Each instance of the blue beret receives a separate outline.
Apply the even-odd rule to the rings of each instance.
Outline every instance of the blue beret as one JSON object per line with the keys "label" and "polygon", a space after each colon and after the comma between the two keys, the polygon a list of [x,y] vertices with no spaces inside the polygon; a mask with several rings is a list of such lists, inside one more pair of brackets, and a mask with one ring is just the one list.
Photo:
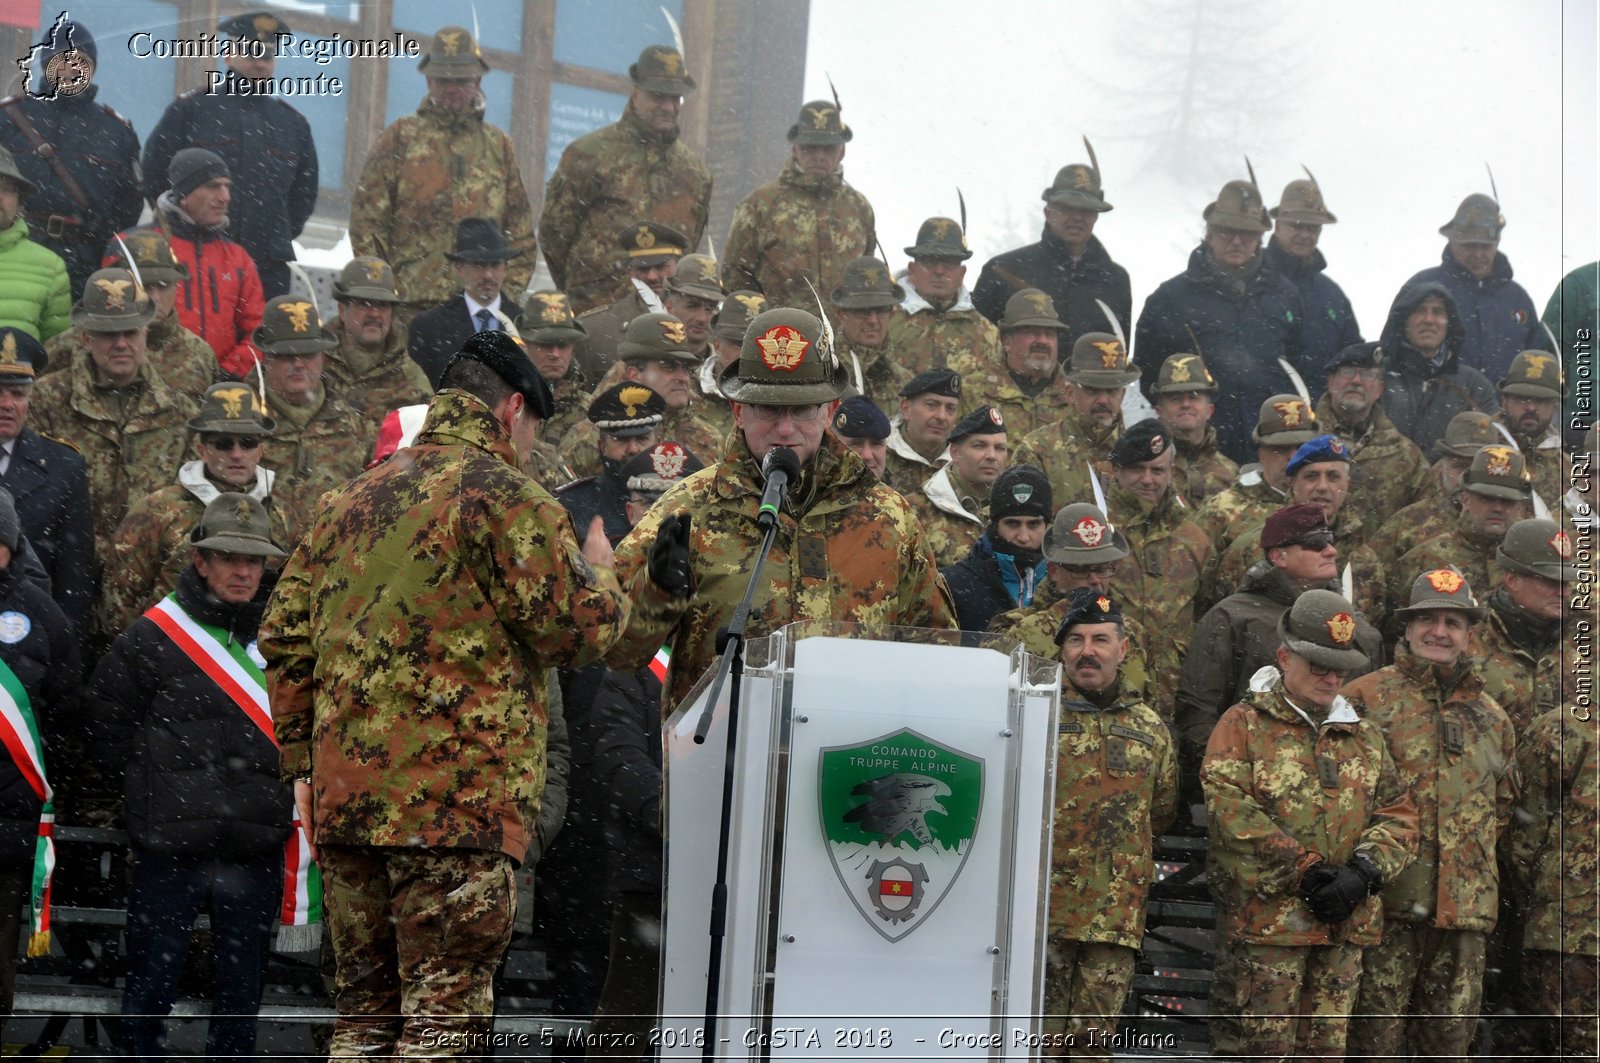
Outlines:
{"label": "blue beret", "polygon": [[839,436],[880,440],[887,438],[891,430],[890,422],[884,413],[872,402],[864,396],[856,395],[843,400],[835,412],[832,423],[834,430]]}
{"label": "blue beret", "polygon": [[1335,461],[1350,463],[1352,460],[1345,445],[1335,434],[1325,434],[1314,437],[1300,446],[1295,452],[1286,466],[1286,475],[1293,475],[1301,468],[1308,464]]}

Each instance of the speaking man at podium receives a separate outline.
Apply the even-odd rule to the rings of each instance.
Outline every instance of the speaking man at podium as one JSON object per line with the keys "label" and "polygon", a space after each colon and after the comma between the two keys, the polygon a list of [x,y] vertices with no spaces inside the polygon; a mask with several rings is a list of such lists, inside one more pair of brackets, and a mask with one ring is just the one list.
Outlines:
{"label": "speaking man at podium", "polygon": [[833,621],[948,629],[955,626],[953,605],[918,521],[901,495],[879,483],[858,456],[825,431],[846,387],[847,374],[834,353],[832,332],[811,313],[785,307],[759,314],[746,331],[739,359],[720,374],[720,391],[732,404],[735,426],[720,462],[682,481],[659,501],[616,548],[616,575],[635,605],[622,639],[607,653],[608,664],[617,669],[641,668],[666,643],[671,653],[663,710],[680,701],[717,654],[717,630],[728,622],[743,593],[763,534],[758,512],[776,513],[778,534],[752,604],[748,634],[758,638],[796,621]]}

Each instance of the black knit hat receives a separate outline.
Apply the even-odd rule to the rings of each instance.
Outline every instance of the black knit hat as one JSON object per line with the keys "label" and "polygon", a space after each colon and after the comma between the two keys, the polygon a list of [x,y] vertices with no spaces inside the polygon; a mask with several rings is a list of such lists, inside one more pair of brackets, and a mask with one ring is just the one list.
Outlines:
{"label": "black knit hat", "polygon": [[991,487],[989,506],[991,528],[996,527],[1000,519],[1011,516],[1037,516],[1048,522],[1054,512],[1052,490],[1047,476],[1039,467],[1029,464],[1010,466],[1001,472]]}
{"label": "black knit hat", "polygon": [[218,155],[204,148],[187,147],[175,153],[168,165],[168,182],[176,199],[181,200],[205,183],[217,178],[232,178],[226,162]]}

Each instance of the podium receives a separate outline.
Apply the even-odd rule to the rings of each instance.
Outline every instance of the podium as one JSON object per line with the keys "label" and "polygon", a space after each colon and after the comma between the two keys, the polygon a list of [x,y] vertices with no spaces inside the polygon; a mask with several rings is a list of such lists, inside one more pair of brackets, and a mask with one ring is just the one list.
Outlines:
{"label": "podium", "polygon": [[724,683],[705,744],[691,740],[708,694],[708,672],[664,727],[667,831],[659,1047],[662,1059],[699,1059],[706,1035],[720,1058],[1028,1058],[1036,1053],[1043,975],[1055,741],[1060,693],[1059,663],[1015,649],[962,648],[957,632],[797,624],[748,643],[740,686],[726,922],[715,1029],[704,1030],[711,909],[724,774],[729,685]]}

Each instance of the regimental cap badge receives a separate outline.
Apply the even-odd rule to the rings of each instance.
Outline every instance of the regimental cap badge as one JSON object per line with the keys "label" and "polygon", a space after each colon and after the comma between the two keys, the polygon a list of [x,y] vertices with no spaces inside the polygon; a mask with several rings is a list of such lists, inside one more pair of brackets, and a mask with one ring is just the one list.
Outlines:
{"label": "regimental cap badge", "polygon": [[1074,536],[1087,547],[1098,547],[1103,540],[1108,529],[1106,525],[1092,517],[1087,516],[1077,521],[1072,530]]}
{"label": "regimental cap badge", "polygon": [[1498,446],[1484,447],[1485,474],[1492,476],[1510,476],[1512,471],[1512,452],[1509,447]]}
{"label": "regimental cap badge", "polygon": [[123,311],[127,309],[127,293],[133,286],[133,282],[129,280],[112,280],[104,278],[97,278],[92,282],[104,294],[104,308],[109,311]]}
{"label": "regimental cap badge", "polygon": [[1150,444],[1150,453],[1154,456],[1158,456],[1164,452],[1165,446],[1164,436],[1158,434],[1152,437]]}
{"label": "regimental cap badge", "polygon": [[669,76],[676,76],[682,68],[682,56],[675,51],[663,50],[656,53],[657,58],[661,65],[664,72]]}
{"label": "regimental cap badge", "polygon": [[[1004,427],[1004,424],[1001,412],[998,407],[988,407],[988,414],[989,418],[994,425],[998,427]],[[1029,489],[1031,494],[1031,487]]]}
{"label": "regimental cap badge", "polygon": [[1356,622],[1353,616],[1348,612],[1340,611],[1328,618],[1326,625],[1331,638],[1336,645],[1345,646],[1351,643],[1356,631]]}
{"label": "regimental cap badge", "polygon": [[1553,537],[1549,540],[1549,544],[1564,561],[1572,559],[1574,552],[1570,538],[1565,530],[1558,530]]}
{"label": "regimental cap badge", "polygon": [[1102,341],[1093,341],[1092,346],[1101,352],[1101,367],[1107,369],[1121,368],[1125,360],[1125,352],[1122,343],[1116,340]]}
{"label": "regimental cap badge", "polygon": [[445,55],[452,56],[459,54],[460,44],[463,34],[459,31],[441,31],[438,36]]}
{"label": "regimental cap badge", "polygon": [[252,19],[252,24],[259,37],[264,40],[276,31],[279,24],[277,19],[267,14],[258,14]]}
{"label": "regimental cap badge", "polygon": [[252,508],[247,498],[243,498],[234,506],[234,513],[241,524],[247,524],[251,521],[253,514]]}
{"label": "regimental cap badge", "polygon": [[1307,409],[1303,402],[1295,400],[1273,403],[1273,408],[1281,417],[1284,428],[1289,429],[1301,428]]}
{"label": "regimental cap badge", "polygon": [[749,293],[737,292],[733,297],[745,307],[751,319],[763,312],[767,307],[767,302],[764,296],[758,293]]}
{"label": "regimental cap badge", "polygon": [[623,387],[617,396],[625,411],[626,417],[633,418],[639,416],[639,409],[656,395],[651,389],[641,386]]}
{"label": "regimental cap badge", "polygon": [[806,350],[811,346],[812,342],[796,329],[786,325],[776,325],[757,338],[763,364],[770,370],[792,372],[798,368],[802,361]]}
{"label": "regimental cap badge", "polygon": [[572,317],[566,294],[558,292],[538,292],[534,296],[541,304],[540,319],[547,323],[568,323]]}
{"label": "regimental cap badge", "polygon": [[1102,595],[1096,598],[1096,605],[1102,613],[1109,613],[1111,609],[1111,603],[1108,597]]}
{"label": "regimental cap badge", "polygon": [[14,334],[8,331],[0,345],[0,364],[15,365],[18,361],[18,352]]}
{"label": "regimental cap badge", "polygon": [[681,320],[674,319],[657,321],[667,341],[678,344],[686,343],[686,327]]}
{"label": "regimental cap badge", "polygon": [[1554,364],[1555,360],[1553,356],[1532,352],[1526,352],[1521,355],[1528,367],[1528,376],[1532,378],[1542,378]]}
{"label": "regimental cap badge", "polygon": [[659,444],[652,450],[650,458],[653,470],[660,477],[667,480],[677,480],[685,467],[686,452],[680,444],[671,441]]}
{"label": "regimental cap badge", "polygon": [[655,235],[647,224],[640,224],[637,229],[634,241],[635,246],[640,249],[654,248],[656,241]]}
{"label": "regimental cap badge", "polygon": [[1466,582],[1459,572],[1449,568],[1431,570],[1424,575],[1431,587],[1436,591],[1447,594],[1454,594]]}
{"label": "regimental cap badge", "polygon": [[281,303],[280,307],[288,319],[292,330],[297,333],[305,333],[312,330],[312,303],[303,301]]}
{"label": "regimental cap badge", "polygon": [[829,126],[829,119],[833,112],[831,108],[825,106],[817,107],[807,106],[806,111],[811,117],[814,130],[826,130]]}
{"label": "regimental cap badge", "polygon": [[1337,437],[1330,437],[1328,444],[1329,448],[1334,455],[1342,455],[1347,451],[1341,440]]}
{"label": "regimental cap badge", "polygon": [[1182,383],[1189,382],[1192,378],[1189,364],[1197,360],[1197,356],[1191,355],[1175,356],[1172,361],[1170,379],[1171,383]]}
{"label": "regimental cap badge", "polygon": [[1012,485],[1011,492],[1012,497],[1015,502],[1020,504],[1025,503],[1033,496],[1034,490],[1032,485],[1025,483],[1017,483]]}
{"label": "regimental cap badge", "polygon": [[239,419],[244,415],[247,402],[252,412],[254,412],[253,396],[249,388],[242,385],[234,385],[214,388],[210,394],[221,404],[224,418],[231,420]]}
{"label": "regimental cap badge", "polygon": [[367,258],[364,262],[364,270],[369,281],[380,283],[385,280],[385,263],[379,258]]}

